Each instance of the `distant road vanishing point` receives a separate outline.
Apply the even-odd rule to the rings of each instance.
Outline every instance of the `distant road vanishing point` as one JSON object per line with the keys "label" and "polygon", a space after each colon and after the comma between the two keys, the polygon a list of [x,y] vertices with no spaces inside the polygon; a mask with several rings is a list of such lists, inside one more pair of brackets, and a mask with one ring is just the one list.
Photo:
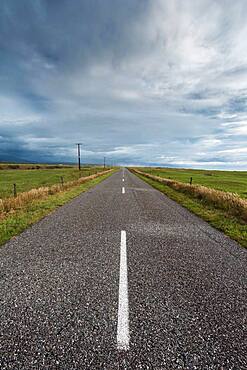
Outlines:
{"label": "distant road vanishing point", "polygon": [[59,369],[156,369],[173,370],[180,369],[247,370],[245,321],[247,304],[246,293],[246,251],[233,241],[125,169],[121,169],[110,177],[57,210],[0,248],[0,370]]}

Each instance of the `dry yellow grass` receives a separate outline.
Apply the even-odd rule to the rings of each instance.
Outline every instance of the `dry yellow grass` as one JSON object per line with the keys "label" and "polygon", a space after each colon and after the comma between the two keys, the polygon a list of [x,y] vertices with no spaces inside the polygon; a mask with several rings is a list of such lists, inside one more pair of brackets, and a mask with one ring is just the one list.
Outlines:
{"label": "dry yellow grass", "polygon": [[0,219],[4,218],[7,214],[11,212],[21,208],[28,203],[32,202],[34,200],[41,199],[53,194],[66,190],[96,178],[113,170],[106,170],[108,171],[103,171],[93,175],[81,178],[77,180],[67,182],[62,185],[54,185],[47,187],[42,187],[18,194],[16,197],[11,197],[3,199],[0,199]]}
{"label": "dry yellow grass", "polygon": [[157,176],[152,175],[138,170],[133,168],[133,171],[137,173],[146,177],[164,184],[176,190],[189,194],[198,199],[206,201],[208,204],[212,205],[216,208],[222,209],[226,211],[230,214],[240,219],[245,222],[247,222],[247,200],[240,198],[237,194],[213,189],[200,185],[192,185],[169,179],[164,178]]}

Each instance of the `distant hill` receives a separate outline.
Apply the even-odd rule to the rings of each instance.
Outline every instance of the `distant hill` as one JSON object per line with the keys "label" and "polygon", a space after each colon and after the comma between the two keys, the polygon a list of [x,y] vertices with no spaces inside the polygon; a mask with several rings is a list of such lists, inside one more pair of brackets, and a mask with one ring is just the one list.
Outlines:
{"label": "distant hill", "polygon": [[[30,160],[29,160],[22,158],[19,157],[15,155],[4,153],[0,153],[0,162],[11,163],[30,163]],[[36,163],[36,161],[31,161],[34,163]]]}

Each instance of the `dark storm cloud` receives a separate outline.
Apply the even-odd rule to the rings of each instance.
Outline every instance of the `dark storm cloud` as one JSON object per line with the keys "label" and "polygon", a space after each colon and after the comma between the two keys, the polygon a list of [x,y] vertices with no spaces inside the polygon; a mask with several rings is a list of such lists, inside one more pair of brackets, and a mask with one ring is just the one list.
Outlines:
{"label": "dark storm cloud", "polygon": [[66,69],[70,68],[80,62],[80,66],[87,65],[92,59],[103,58],[111,58],[116,62],[126,55],[126,53],[135,52],[139,45],[138,40],[129,37],[129,30],[145,10],[146,1],[128,0],[124,1],[94,0],[73,1],[65,0],[54,1],[46,0],[31,0],[16,1],[2,0],[1,5],[0,22],[1,48],[4,53],[13,53],[21,59],[30,58],[32,54],[40,56],[48,63]]}

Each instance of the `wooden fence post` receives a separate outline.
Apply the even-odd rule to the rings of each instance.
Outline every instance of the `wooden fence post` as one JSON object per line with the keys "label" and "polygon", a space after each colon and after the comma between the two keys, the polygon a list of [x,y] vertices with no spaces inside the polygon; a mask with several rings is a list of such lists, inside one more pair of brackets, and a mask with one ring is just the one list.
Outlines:
{"label": "wooden fence post", "polygon": [[17,188],[15,182],[13,185],[13,192],[15,198],[17,195]]}

